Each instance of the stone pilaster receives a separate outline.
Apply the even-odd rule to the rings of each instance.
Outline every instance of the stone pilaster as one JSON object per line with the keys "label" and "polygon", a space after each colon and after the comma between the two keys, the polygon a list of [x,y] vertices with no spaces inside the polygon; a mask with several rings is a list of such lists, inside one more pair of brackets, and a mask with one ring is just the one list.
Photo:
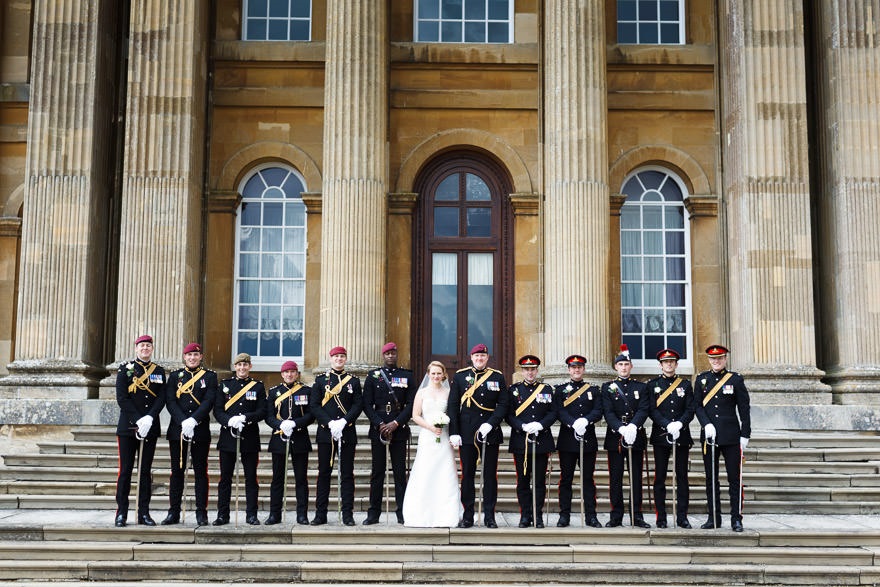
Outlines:
{"label": "stone pilaster", "polygon": [[818,188],[821,280],[820,297],[823,318],[821,342],[823,363],[836,403],[880,405],[880,296],[876,292],[880,278],[880,122],[878,118],[877,97],[880,92],[880,7],[877,3],[852,0],[828,0],[815,4],[815,46],[818,95],[816,110],[819,159],[819,184]]}
{"label": "stone pilaster", "polygon": [[386,126],[387,90],[386,3],[373,0],[329,0],[327,8],[327,31],[325,77],[323,174],[321,227],[322,237],[320,303],[320,366],[328,363],[327,351],[334,345],[346,346],[351,366],[374,364],[380,359],[380,349],[385,337],[386,224],[388,169]]}
{"label": "stone pilaster", "polygon": [[721,23],[723,119],[722,128],[730,285],[729,342],[732,351],[731,367],[743,373],[758,403],[830,403],[829,389],[819,381],[823,373],[816,366],[810,202],[808,159],[803,3],[795,0],[729,0],[720,6]]}
{"label": "stone pilaster", "polygon": [[97,382],[104,373],[102,357],[105,295],[105,266],[112,153],[109,137],[113,112],[116,3],[109,0],[34,0],[33,7],[30,102],[21,242],[21,254],[14,361],[8,367],[10,375],[1,381],[5,395],[43,397],[87,398],[97,395]]}
{"label": "stone pilaster", "polygon": [[609,322],[608,316],[609,192],[608,182],[605,32],[604,2],[600,0],[569,1],[565,0],[547,0],[544,5],[544,192],[544,244],[545,377],[564,374],[564,357],[574,353],[583,353],[588,361],[586,369],[588,379],[602,379],[610,373]]}
{"label": "stone pilaster", "polygon": [[120,249],[115,351],[116,360],[132,356],[134,338],[142,333],[152,333],[156,346],[154,361],[179,363],[183,345],[199,336],[201,289],[203,147],[206,19],[204,3],[167,0],[133,0],[131,7],[128,83],[120,230]]}

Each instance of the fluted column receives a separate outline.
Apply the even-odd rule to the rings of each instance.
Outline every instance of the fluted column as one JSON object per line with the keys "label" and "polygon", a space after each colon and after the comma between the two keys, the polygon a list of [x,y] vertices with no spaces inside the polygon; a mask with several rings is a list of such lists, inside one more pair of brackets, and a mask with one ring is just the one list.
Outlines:
{"label": "fluted column", "polygon": [[744,374],[758,401],[766,403],[829,403],[829,389],[818,380],[823,374],[816,366],[809,175],[808,158],[803,3],[798,0],[730,0],[720,7],[722,60],[724,190],[726,202],[730,284],[729,342],[732,350],[731,366]]}
{"label": "fluted column", "polygon": [[116,3],[109,0],[34,0],[33,18],[30,97],[15,352],[15,359],[1,384],[29,396],[64,394],[65,399],[89,397],[97,394],[97,381],[103,373],[102,359],[105,259],[112,153],[109,137],[113,111],[113,95]]}
{"label": "fluted column", "polygon": [[329,0],[327,10],[327,29],[325,81],[322,207],[321,227],[322,231],[319,358],[322,366],[328,363],[327,351],[334,345],[346,346],[352,366],[375,363],[385,336],[387,147],[386,128],[387,80],[386,3],[373,0]]}
{"label": "fluted column", "polygon": [[587,377],[604,377],[610,370],[608,306],[609,200],[607,151],[607,115],[604,2],[600,0],[546,0],[544,10],[544,133],[545,345],[546,374],[563,373],[563,358],[574,353],[584,353],[587,359]]}
{"label": "fluted column", "polygon": [[880,3],[860,0],[827,0],[816,3],[815,36],[818,78],[817,125],[820,160],[819,213],[820,225],[820,264],[822,271],[820,294],[823,319],[821,340],[825,369],[836,403],[880,405],[880,295],[877,290],[880,273],[880,120],[878,116],[877,98],[880,90]]}
{"label": "fluted column", "polygon": [[180,2],[173,0],[132,0],[131,10],[127,104],[120,231],[120,248],[115,357],[119,360],[132,355],[134,338],[141,333],[153,334],[156,347],[154,361],[178,362],[183,344],[196,338],[199,331],[202,216],[203,144],[205,68],[204,64],[206,19],[203,2]]}

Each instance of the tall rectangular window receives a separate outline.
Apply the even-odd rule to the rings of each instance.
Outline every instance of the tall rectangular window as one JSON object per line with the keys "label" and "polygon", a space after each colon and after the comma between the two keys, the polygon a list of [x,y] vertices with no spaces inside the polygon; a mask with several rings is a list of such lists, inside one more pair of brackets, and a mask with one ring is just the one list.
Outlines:
{"label": "tall rectangular window", "polygon": [[309,41],[311,37],[311,0],[243,0],[243,23],[242,39],[249,41]]}
{"label": "tall rectangular window", "polygon": [[470,43],[511,43],[513,39],[513,10],[514,0],[414,0],[414,29],[416,42]]}
{"label": "tall rectangular window", "polygon": [[617,0],[617,44],[684,44],[684,0]]}

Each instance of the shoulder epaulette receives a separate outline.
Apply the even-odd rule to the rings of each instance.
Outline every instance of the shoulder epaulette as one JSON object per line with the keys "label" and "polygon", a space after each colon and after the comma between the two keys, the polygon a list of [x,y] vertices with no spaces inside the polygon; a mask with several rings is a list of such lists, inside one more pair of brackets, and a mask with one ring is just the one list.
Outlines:
{"label": "shoulder epaulette", "polygon": [[455,372],[458,373],[470,370],[473,368],[471,367],[467,367],[456,370],[458,371]]}

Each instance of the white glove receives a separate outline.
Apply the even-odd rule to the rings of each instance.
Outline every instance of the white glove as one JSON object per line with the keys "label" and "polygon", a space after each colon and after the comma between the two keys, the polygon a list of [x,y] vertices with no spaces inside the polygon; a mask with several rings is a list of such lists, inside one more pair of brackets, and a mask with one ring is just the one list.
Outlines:
{"label": "white glove", "polygon": [[529,422],[522,425],[522,429],[527,435],[531,435],[536,433],[537,432],[535,428],[535,422]]}
{"label": "white glove", "polygon": [[342,436],[343,431],[347,424],[347,421],[343,418],[339,418],[329,422],[328,426],[334,439],[337,440]]}
{"label": "white glove", "polygon": [[637,427],[631,423],[620,427],[618,431],[623,437],[626,444],[631,445],[635,442],[637,435]]}
{"label": "white glove", "polygon": [[287,437],[291,436],[296,427],[295,423],[291,420],[284,420],[280,423],[279,427],[283,435]]}
{"label": "white glove", "polygon": [[149,415],[146,415],[137,420],[136,424],[138,428],[138,432],[137,433],[139,437],[144,438],[148,435],[152,427],[153,421],[153,417]]}
{"label": "white glove", "polygon": [[242,431],[244,427],[246,419],[245,415],[238,415],[230,418],[227,425],[231,428],[237,429],[238,431]]}
{"label": "white glove", "polygon": [[704,428],[705,436],[707,440],[714,440],[716,436],[716,430],[713,424],[709,423]]}
{"label": "white glove", "polygon": [[740,437],[740,445],[742,450],[745,450],[747,447],[749,442],[749,438],[744,437]]}
{"label": "white glove", "polygon": [[575,433],[579,436],[583,436],[589,424],[588,419],[581,417],[574,421],[572,426]]}
{"label": "white glove", "polygon": [[191,439],[194,434],[194,430],[197,424],[197,422],[193,417],[189,417],[182,421],[181,426],[182,430],[182,434],[185,439]]}
{"label": "white glove", "polygon": [[680,436],[680,432],[683,426],[682,422],[676,421],[672,421],[667,425],[666,429],[667,433],[671,436],[673,441],[676,441]]}
{"label": "white glove", "polygon": [[490,433],[492,429],[492,425],[487,422],[482,424],[481,424],[478,430],[478,434],[481,439],[486,437]]}
{"label": "white glove", "polygon": [[449,437],[449,440],[450,444],[453,448],[457,448],[461,447],[462,443],[462,439],[460,435],[453,435]]}

